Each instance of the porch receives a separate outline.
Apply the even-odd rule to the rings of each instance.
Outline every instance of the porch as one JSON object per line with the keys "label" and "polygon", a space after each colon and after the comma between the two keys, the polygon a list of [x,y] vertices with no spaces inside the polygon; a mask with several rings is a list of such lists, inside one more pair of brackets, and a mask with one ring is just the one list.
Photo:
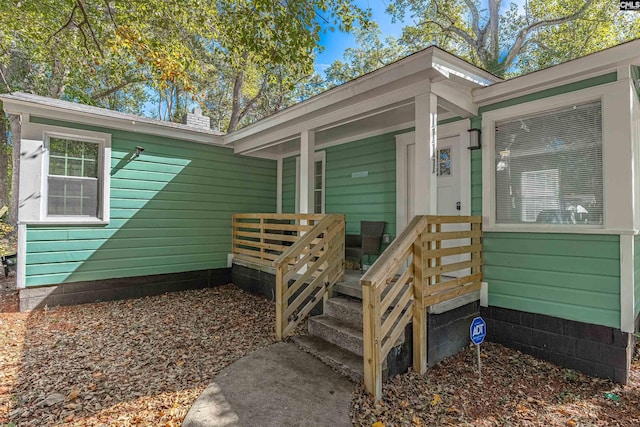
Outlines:
{"label": "porch", "polygon": [[[427,370],[427,314],[430,308],[445,302],[463,298],[462,305],[469,301],[476,301],[481,287],[482,273],[481,216],[416,216],[362,276],[358,270],[345,270],[345,216],[337,214],[236,214],[232,218],[233,238],[233,263],[253,270],[265,272],[273,277],[273,298],[276,302],[276,338],[282,340],[293,334],[299,324],[310,315],[309,332],[313,338],[296,338],[297,343],[313,353],[325,351],[330,354],[318,355],[322,360],[339,364],[343,372],[356,365],[347,375],[355,380],[364,379],[366,390],[380,398],[383,379],[409,366],[392,366],[388,355],[396,348],[395,354],[409,352],[414,370],[423,373]],[[340,348],[326,348],[322,340]],[[410,329],[412,337],[407,340],[404,336]]]}

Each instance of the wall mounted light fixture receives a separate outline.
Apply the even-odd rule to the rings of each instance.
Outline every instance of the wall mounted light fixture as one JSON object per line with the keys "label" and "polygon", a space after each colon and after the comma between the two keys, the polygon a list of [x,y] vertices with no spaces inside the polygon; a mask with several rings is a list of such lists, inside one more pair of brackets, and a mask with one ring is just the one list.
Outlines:
{"label": "wall mounted light fixture", "polygon": [[468,130],[469,134],[469,145],[468,149],[472,150],[481,149],[481,143],[480,136],[481,132],[480,129],[470,129]]}
{"label": "wall mounted light fixture", "polygon": [[136,146],[134,157],[135,158],[139,157],[142,152],[143,150],[144,152],[144,148],[140,146]]}

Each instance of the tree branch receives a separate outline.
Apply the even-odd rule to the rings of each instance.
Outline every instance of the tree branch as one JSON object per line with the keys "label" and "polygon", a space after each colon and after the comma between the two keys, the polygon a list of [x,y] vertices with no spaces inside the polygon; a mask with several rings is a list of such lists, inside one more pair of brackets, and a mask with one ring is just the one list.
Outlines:
{"label": "tree branch", "polygon": [[72,10],[66,23],[51,35],[49,37],[47,40],[47,44],[58,34],[62,31],[70,26],[73,20],[75,13],[75,12],[78,8],[79,7],[75,4]]}
{"label": "tree branch", "polygon": [[238,119],[238,124],[242,119],[247,113],[252,106],[262,95],[268,81],[268,75],[265,75],[264,79],[258,92],[255,96],[248,101],[246,102],[245,106],[239,114]]}
{"label": "tree branch", "polygon": [[481,31],[479,25],[479,12],[475,4],[472,0],[465,0],[465,2],[471,13],[472,17],[472,29],[474,33],[478,36],[482,35],[481,34]]}
{"label": "tree branch", "polygon": [[83,23],[79,25],[86,24],[88,28],[94,43],[101,57],[104,58],[104,54],[97,39],[96,35],[90,23],[88,15],[81,0],[76,0],[77,4],[79,7],[83,15],[84,19]]}
{"label": "tree branch", "polygon": [[113,24],[115,29],[119,28],[116,22],[110,6],[108,0],[104,0],[105,5],[110,18]]}
{"label": "tree branch", "polygon": [[92,95],[91,98],[96,100],[104,98],[118,91],[131,84],[143,82],[147,80],[143,78],[137,78],[135,79],[127,80],[115,86],[96,94]]}
{"label": "tree branch", "polygon": [[[499,56],[499,12],[501,0],[489,0],[489,9],[490,17],[486,27],[485,28],[485,33],[487,28],[491,29],[490,30],[491,42],[490,50],[491,54],[491,60],[496,60]],[[483,47],[484,45],[484,39],[483,41]]]}
{"label": "tree branch", "polygon": [[520,52],[529,34],[538,28],[551,26],[561,24],[576,19],[586,11],[590,7],[594,0],[587,0],[579,10],[572,14],[558,18],[539,21],[529,25],[518,32],[518,34],[514,43],[507,54],[503,62],[505,70],[508,69],[515,58]]}

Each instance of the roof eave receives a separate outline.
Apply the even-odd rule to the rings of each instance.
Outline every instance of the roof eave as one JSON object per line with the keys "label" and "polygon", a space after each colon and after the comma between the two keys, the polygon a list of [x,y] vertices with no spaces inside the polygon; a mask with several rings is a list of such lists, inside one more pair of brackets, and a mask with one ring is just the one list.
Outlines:
{"label": "roof eave", "polygon": [[11,94],[2,94],[0,98],[3,103],[3,108],[7,113],[34,116],[50,119],[76,123],[86,125],[95,126],[159,136],[167,136],[177,139],[211,145],[224,146],[222,136],[212,132],[195,128],[183,127],[177,127],[165,125],[161,122],[153,122],[143,117],[138,120],[130,118],[108,116],[59,106],[46,105],[29,100],[23,99]]}

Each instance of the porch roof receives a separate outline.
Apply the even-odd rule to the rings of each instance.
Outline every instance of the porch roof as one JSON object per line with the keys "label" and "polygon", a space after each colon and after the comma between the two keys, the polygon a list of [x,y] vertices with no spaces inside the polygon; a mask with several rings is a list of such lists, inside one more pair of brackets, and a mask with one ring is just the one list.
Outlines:
{"label": "porch roof", "polygon": [[414,101],[416,95],[430,92],[438,95],[438,115],[440,119],[458,117],[471,117],[477,114],[477,106],[472,99],[472,91],[501,81],[501,79],[439,48],[433,46],[325,92],[225,136],[225,143],[232,144],[236,153],[271,158],[287,157],[299,153],[300,133],[307,130],[315,131],[315,148],[343,143],[376,134],[409,128],[413,126],[415,113]]}

